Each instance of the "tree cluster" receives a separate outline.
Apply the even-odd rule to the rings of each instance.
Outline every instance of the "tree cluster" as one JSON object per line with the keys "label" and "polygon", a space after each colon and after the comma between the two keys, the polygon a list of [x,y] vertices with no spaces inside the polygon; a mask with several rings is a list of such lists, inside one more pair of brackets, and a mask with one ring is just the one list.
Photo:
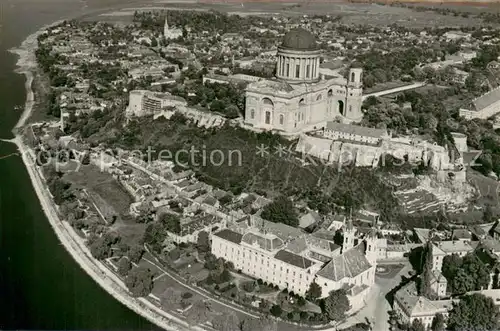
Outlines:
{"label": "tree cluster", "polygon": [[135,297],[144,297],[150,294],[153,287],[153,280],[155,273],[150,269],[142,266],[131,268],[125,280],[125,283],[131,293]]}
{"label": "tree cluster", "polygon": [[204,267],[210,271],[209,275],[206,279],[206,283],[209,285],[214,284],[220,284],[228,282],[234,278],[230,272],[231,269],[233,269],[233,263],[224,261],[222,258],[216,258],[213,254],[209,253],[205,257]]}
{"label": "tree cluster", "polygon": [[99,237],[89,239],[89,242],[88,242],[91,253],[93,257],[99,260],[103,260],[112,256],[113,252],[112,251],[112,246],[118,244],[120,237],[116,234],[112,232],[109,232],[104,235]]}
{"label": "tree cluster", "polygon": [[176,234],[180,233],[181,229],[179,216],[168,213],[160,215],[158,220],[153,222],[149,223],[146,229],[144,236],[144,243],[148,244],[155,252],[161,252],[163,248],[163,242],[167,237],[169,232]]}
{"label": "tree cluster", "polygon": [[281,196],[276,199],[264,207],[261,214],[261,217],[269,221],[277,223],[281,223],[295,227],[299,226],[299,220],[294,206],[291,200],[284,196]]}
{"label": "tree cluster", "polygon": [[323,313],[327,316],[329,320],[337,321],[341,321],[345,318],[345,314],[349,311],[350,307],[350,303],[345,290],[342,289],[334,291],[331,291],[328,296],[322,300],[320,305]]}
{"label": "tree cluster", "polygon": [[446,256],[443,260],[442,273],[448,282],[448,288],[452,295],[457,295],[476,290],[480,290],[488,287],[490,280],[490,273],[486,265],[482,263],[482,262],[475,253],[470,253],[463,257],[463,258],[455,254]]}
{"label": "tree cluster", "polygon": [[450,312],[447,324],[447,328],[452,331],[473,330],[480,330],[491,331],[498,330],[499,324],[499,316],[498,309],[492,299],[481,294],[475,293],[475,294],[463,296],[458,303],[454,303],[453,308]]}

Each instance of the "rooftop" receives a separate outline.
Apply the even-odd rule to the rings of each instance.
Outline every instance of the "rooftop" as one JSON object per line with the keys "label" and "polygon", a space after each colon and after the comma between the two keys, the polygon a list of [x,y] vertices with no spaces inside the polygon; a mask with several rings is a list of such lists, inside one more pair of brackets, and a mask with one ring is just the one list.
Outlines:
{"label": "rooftop", "polygon": [[296,28],[292,29],[285,34],[281,47],[288,49],[304,51],[309,51],[318,49],[315,36],[309,31],[302,28]]}
{"label": "rooftop", "polygon": [[473,251],[473,247],[467,242],[459,240],[454,240],[450,241],[441,241],[434,243],[433,248],[434,254],[438,254],[447,255],[455,253],[465,252],[469,252]]}
{"label": "rooftop", "polygon": [[227,229],[224,229],[214,234],[216,236],[234,243],[239,244],[241,243],[242,239],[243,236],[241,234],[231,230]]}
{"label": "rooftop", "polygon": [[244,234],[241,241],[246,243],[252,246],[257,246],[261,249],[268,251],[273,251],[280,248],[284,245],[283,241],[274,235],[265,234],[253,232],[249,232]]}
{"label": "rooftop", "polygon": [[363,136],[375,138],[381,138],[387,135],[387,130],[366,127],[354,125],[339,123],[332,121],[328,121],[325,130],[329,130],[339,132],[350,134]]}
{"label": "rooftop", "polygon": [[464,229],[454,229],[452,232],[452,239],[465,239],[470,240],[472,236],[471,237],[471,233],[468,230]]}
{"label": "rooftop", "polygon": [[348,250],[344,253],[335,257],[322,269],[317,274],[321,276],[336,281],[340,281],[345,278],[353,278],[371,268],[372,266],[366,258],[365,253],[365,243],[363,242]]}
{"label": "rooftop", "polygon": [[305,228],[314,224],[321,222],[321,218],[319,214],[318,213],[314,211],[310,211],[310,212],[302,216],[299,220],[299,227],[301,228]]}
{"label": "rooftop", "polygon": [[499,101],[500,101],[500,88],[496,88],[477,98],[473,100],[473,102],[475,109],[479,111],[480,110],[484,109],[493,104]]}
{"label": "rooftop", "polygon": [[284,262],[303,269],[306,269],[313,265],[314,263],[310,260],[304,257],[285,250],[280,250],[275,256],[275,258]]}
{"label": "rooftop", "polygon": [[414,282],[410,282],[410,283],[403,287],[395,294],[395,298],[404,309],[411,316],[429,316],[433,317],[436,313],[440,312],[443,313],[452,308],[453,302],[452,300],[440,300],[432,301],[422,296],[418,296],[416,286]]}

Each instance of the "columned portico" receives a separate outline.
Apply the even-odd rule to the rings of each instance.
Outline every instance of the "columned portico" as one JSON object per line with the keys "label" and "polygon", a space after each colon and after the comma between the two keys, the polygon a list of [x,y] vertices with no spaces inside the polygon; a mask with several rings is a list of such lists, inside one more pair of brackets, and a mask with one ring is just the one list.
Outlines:
{"label": "columned portico", "polygon": [[301,83],[312,83],[316,82],[320,79],[318,70],[321,52],[320,50],[306,50],[304,51],[288,49],[279,46],[278,51],[278,60],[276,72],[276,77],[287,82],[292,84]]}

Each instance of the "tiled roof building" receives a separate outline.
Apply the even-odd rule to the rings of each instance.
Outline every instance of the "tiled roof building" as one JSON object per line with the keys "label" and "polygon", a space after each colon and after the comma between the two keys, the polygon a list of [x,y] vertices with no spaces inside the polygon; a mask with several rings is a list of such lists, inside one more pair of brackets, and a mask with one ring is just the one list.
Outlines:
{"label": "tiled roof building", "polygon": [[[231,224],[225,229],[212,235],[212,253],[216,256],[232,262],[237,270],[253,277],[304,296],[311,283],[315,282],[322,287],[322,295],[327,296],[331,290],[348,289],[352,310],[357,310],[364,304],[364,300],[374,282],[377,255],[376,238],[372,232],[355,246],[351,246],[351,241],[347,241],[341,254],[341,247],[333,243],[333,236],[315,236],[304,232],[299,229],[282,224],[269,222],[253,216],[243,218]],[[354,230],[346,236],[354,235]]]}

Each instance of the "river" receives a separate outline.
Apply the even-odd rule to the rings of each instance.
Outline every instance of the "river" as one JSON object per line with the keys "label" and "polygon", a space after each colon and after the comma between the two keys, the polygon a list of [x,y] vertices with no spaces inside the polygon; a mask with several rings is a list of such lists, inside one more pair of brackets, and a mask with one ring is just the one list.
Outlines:
{"label": "river", "polygon": [[[44,215],[25,168],[20,157],[15,155],[1,158],[16,152],[15,145],[0,141],[0,308],[0,330],[12,329],[93,330],[159,330],[157,328],[121,304],[103,290],[82,270],[61,245]],[[23,105],[26,97],[25,76],[14,72],[19,57],[9,52],[10,48],[18,47],[26,37],[45,25],[60,19],[77,15],[111,6],[123,5],[130,1],[124,0],[1,0],[0,7],[0,138],[7,139],[14,137],[11,132],[23,111],[18,107]]]}

